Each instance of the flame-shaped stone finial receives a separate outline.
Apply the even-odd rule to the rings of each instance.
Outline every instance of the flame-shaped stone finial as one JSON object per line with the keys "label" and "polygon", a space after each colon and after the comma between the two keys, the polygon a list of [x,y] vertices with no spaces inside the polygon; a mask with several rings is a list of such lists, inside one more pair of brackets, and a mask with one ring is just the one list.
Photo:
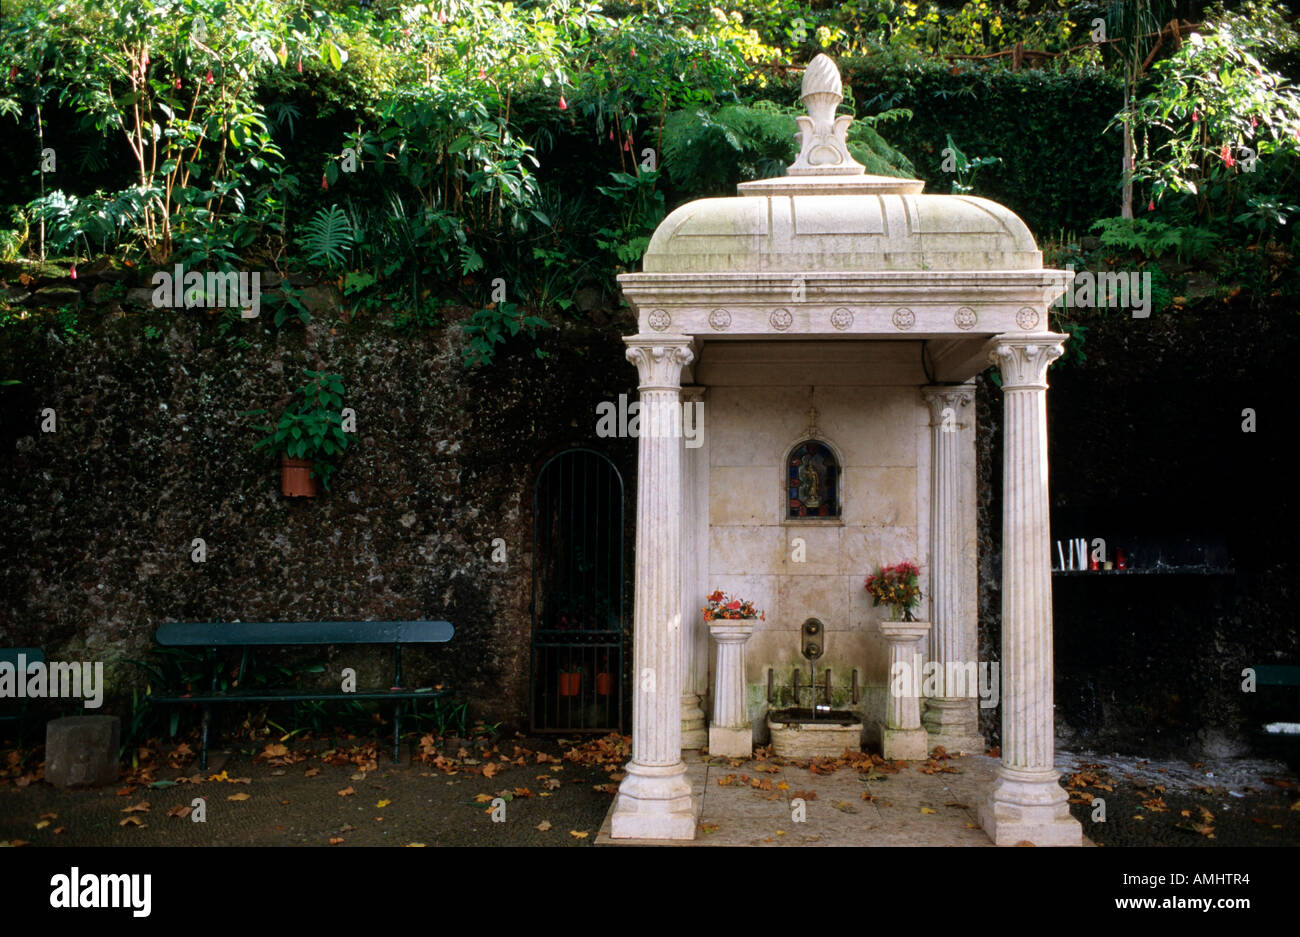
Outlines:
{"label": "flame-shaped stone finial", "polygon": [[866,169],[854,160],[847,149],[846,132],[853,119],[848,115],[835,116],[835,110],[843,99],[841,77],[835,64],[825,53],[817,55],[806,68],[801,87],[801,97],[808,112],[807,116],[795,117],[800,130],[795,137],[801,149],[795,162],[787,168],[787,175],[862,175]]}

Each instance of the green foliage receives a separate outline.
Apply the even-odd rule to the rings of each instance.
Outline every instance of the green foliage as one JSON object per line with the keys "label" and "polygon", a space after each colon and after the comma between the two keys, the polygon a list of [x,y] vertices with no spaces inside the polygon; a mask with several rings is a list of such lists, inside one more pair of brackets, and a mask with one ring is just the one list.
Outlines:
{"label": "green foliage", "polygon": [[[1219,15],[1205,23],[1203,31],[1191,34],[1177,51],[1153,67],[1153,88],[1135,104],[1132,115],[1117,114],[1115,123],[1127,122],[1142,142],[1134,178],[1149,185],[1152,207],[1172,197],[1175,213],[1187,207],[1197,219],[1211,220],[1222,214],[1232,215],[1241,201],[1254,195],[1254,205],[1242,220],[1251,224],[1260,236],[1286,222],[1286,201],[1295,190],[1294,178],[1300,159],[1300,91],[1281,75],[1269,69],[1262,56],[1286,40],[1263,26],[1276,11],[1272,4],[1249,4],[1239,13]],[[1266,202],[1278,206],[1276,212],[1261,208]]]}
{"label": "green foliage", "polygon": [[951,135],[946,135],[946,148],[943,151],[944,162],[942,167],[944,171],[953,173],[954,177],[951,187],[952,194],[971,194],[974,190],[975,177],[982,167],[1000,165],[1002,161],[999,157],[967,157],[952,140]]}
{"label": "green foliage", "polygon": [[610,173],[613,184],[596,187],[597,191],[611,198],[623,210],[616,225],[599,229],[596,233],[596,245],[613,255],[621,269],[629,270],[641,259],[654,231],[665,215],[664,195],[654,188],[658,179],[658,172],[642,172],[636,176],[620,173]]}
{"label": "green foliage", "polygon": [[1205,227],[1194,225],[1173,225],[1158,220],[1112,217],[1098,220],[1091,228],[1100,232],[1101,243],[1107,247],[1135,251],[1148,258],[1157,258],[1171,252],[1180,260],[1200,260],[1220,249],[1220,241],[1216,233]]}
{"label": "green foliage", "polygon": [[[333,460],[343,457],[348,444],[348,435],[343,431],[341,411],[344,391],[341,376],[303,369],[308,381],[294,392],[298,403],[285,409],[274,427],[265,424],[254,428],[267,434],[253,446],[254,450],[264,447],[294,459],[313,461],[312,474],[329,491],[329,481],[337,466]],[[266,410],[246,411],[245,415],[264,414]]]}
{"label": "green foliage", "polygon": [[[466,339],[466,346],[462,351],[462,361],[465,366],[475,368],[491,363],[495,355],[496,347],[522,332],[531,336],[540,328],[550,328],[550,323],[538,316],[527,314],[513,303],[503,301],[478,310],[461,326]],[[535,355],[540,358],[547,357],[547,353],[540,349],[534,349]]]}
{"label": "green foliage", "polygon": [[342,267],[347,259],[347,252],[354,244],[354,234],[352,225],[346,214],[335,204],[326,209],[319,210],[305,226],[300,241],[308,263],[332,269]]}

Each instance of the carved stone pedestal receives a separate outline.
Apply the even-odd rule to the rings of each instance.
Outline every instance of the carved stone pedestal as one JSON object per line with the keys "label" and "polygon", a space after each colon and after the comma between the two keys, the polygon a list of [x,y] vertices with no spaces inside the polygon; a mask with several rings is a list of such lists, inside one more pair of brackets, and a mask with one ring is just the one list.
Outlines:
{"label": "carved stone pedestal", "polygon": [[755,628],[753,619],[715,621],[708,626],[717,644],[717,660],[715,670],[714,705],[713,721],[710,727],[708,748],[710,755],[748,758],[752,756],[752,731],[745,700],[745,656],[744,647]]}
{"label": "carved stone pedestal", "polygon": [[920,666],[920,643],[930,631],[930,622],[880,622],[880,630],[889,643],[890,653],[890,689],[887,701],[885,718],[881,726],[882,755],[887,759],[922,760],[929,755],[929,737],[921,722],[918,696],[921,680]]}

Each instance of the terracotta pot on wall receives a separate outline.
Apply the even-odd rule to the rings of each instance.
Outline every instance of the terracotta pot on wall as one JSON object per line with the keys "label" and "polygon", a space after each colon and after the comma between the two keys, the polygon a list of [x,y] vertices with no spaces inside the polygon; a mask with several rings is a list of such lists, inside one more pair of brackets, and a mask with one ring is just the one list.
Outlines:
{"label": "terracotta pot on wall", "polygon": [[317,493],[317,480],[311,477],[312,462],[308,460],[292,459],[282,455],[282,494],[287,497],[315,497]]}
{"label": "terracotta pot on wall", "polygon": [[582,675],[581,672],[565,672],[561,671],[559,675],[559,695],[562,697],[570,697],[579,695]]}
{"label": "terracotta pot on wall", "polygon": [[596,674],[595,685],[597,695],[602,696],[610,696],[612,685],[612,677],[610,673],[606,672],[600,672]]}

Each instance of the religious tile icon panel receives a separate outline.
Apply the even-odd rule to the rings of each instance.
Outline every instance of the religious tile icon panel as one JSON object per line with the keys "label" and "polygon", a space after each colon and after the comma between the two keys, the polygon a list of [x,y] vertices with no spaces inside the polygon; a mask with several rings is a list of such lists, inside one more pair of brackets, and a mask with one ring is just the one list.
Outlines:
{"label": "religious tile icon panel", "polygon": [[812,438],[799,444],[791,451],[787,465],[787,517],[792,518],[840,517],[840,468],[831,448]]}

